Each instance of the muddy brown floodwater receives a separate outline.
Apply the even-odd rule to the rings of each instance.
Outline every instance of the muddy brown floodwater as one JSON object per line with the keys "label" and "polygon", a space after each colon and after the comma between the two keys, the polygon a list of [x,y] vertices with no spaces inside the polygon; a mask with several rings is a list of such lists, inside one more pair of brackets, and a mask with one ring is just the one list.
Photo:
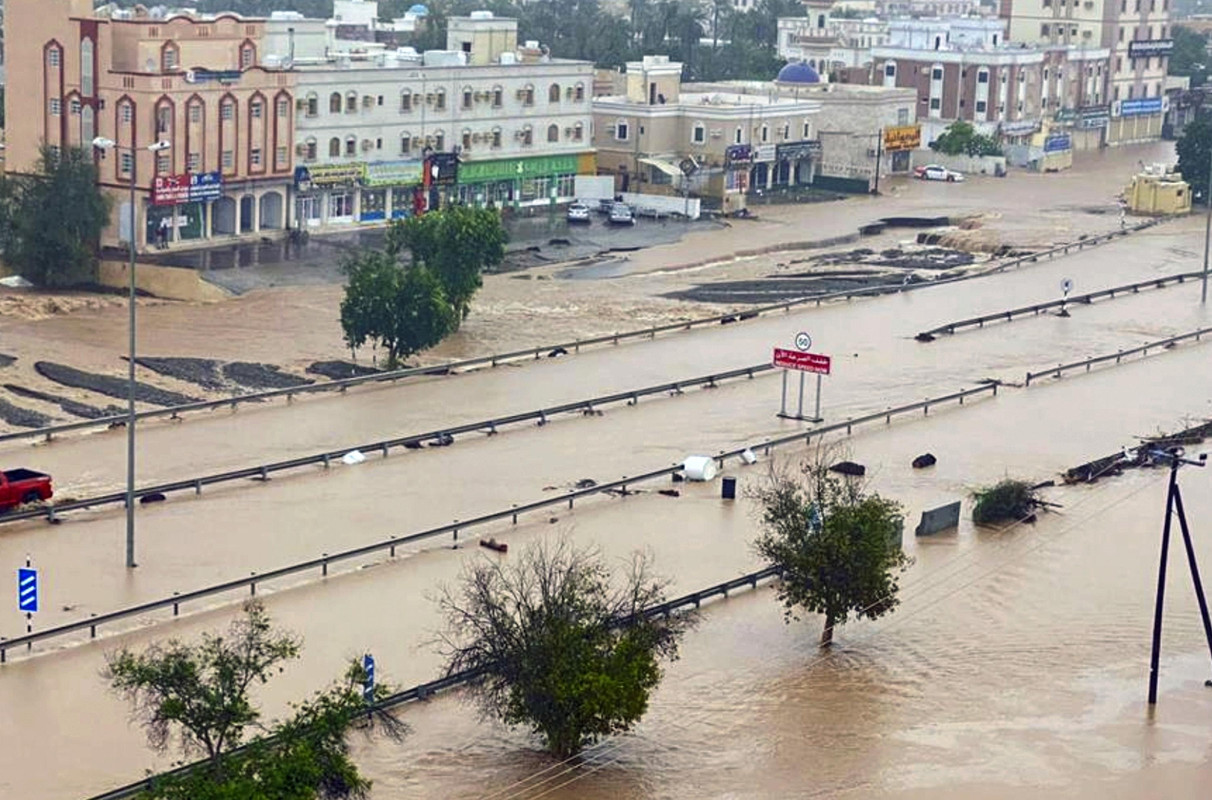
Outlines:
{"label": "muddy brown floodwater", "polygon": [[[1159,705],[1151,715],[1143,705],[1165,475],[1143,469],[1094,484],[1049,490],[1062,508],[1028,527],[959,530],[904,544],[916,561],[902,580],[902,606],[885,620],[847,624],[830,655],[818,653],[819,618],[786,624],[769,587],[707,605],[635,733],[599,743],[576,762],[557,763],[537,752],[529,736],[483,721],[454,692],[403,709],[415,732],[401,745],[355,740],[355,757],[376,783],[373,798],[631,799],[732,798],[1207,798],[1212,774],[1212,667],[1180,550],[1172,546]],[[145,426],[140,443],[142,480],[166,480],[681,378],[758,362],[802,328],[837,358],[823,407],[830,422],[969,386],[988,376],[1020,382],[1024,371],[1212,325],[1193,282],[1075,308],[1067,320],[1048,314],[918,344],[915,332],[955,319],[1055,297],[1061,277],[1072,277],[1080,292],[1196,268],[1202,222],[1184,219],[1066,258],[979,280],[789,314],[496,370]],[[11,566],[29,553],[44,572],[41,628],[546,496],[584,476],[603,481],[804,428],[774,418],[779,379],[769,376],[485,437],[465,436],[453,445],[184,496],[138,510],[140,569],[121,567],[123,515],[115,508],[68,516],[61,525],[0,526],[0,562]],[[921,512],[1009,474],[1040,481],[1148,435],[1212,416],[1212,350],[1202,341],[1131,361],[857,430],[847,444],[881,493],[903,502],[910,532]],[[99,674],[107,650],[220,628],[237,612],[238,595],[184,607],[181,619],[155,616],[16,653],[0,671],[0,797],[70,800],[125,783],[173,759],[149,753],[123,702],[105,690]],[[428,642],[439,623],[432,593],[483,553],[442,540],[353,562],[328,575],[257,586],[273,618],[305,638],[304,657],[260,693],[270,717],[329,681],[350,656],[374,652],[381,678],[404,687],[435,678],[442,665]],[[679,595],[755,569],[753,503],[721,501],[718,486],[682,484],[679,498],[657,495],[655,483],[633,497],[593,499],[483,531],[517,547],[553,532],[599,547],[609,560],[646,548]],[[726,257],[740,245],[721,231],[701,234],[674,248],[636,254],[623,278],[596,281],[502,280],[485,294],[489,311],[443,353],[457,356],[513,346],[524,336],[549,336],[670,312],[653,294],[739,271],[661,268]],[[260,292],[214,307],[147,306],[148,337],[175,355],[280,363],[340,354],[316,321],[329,312],[330,289],[305,287]],[[1129,162],[1125,150],[1069,174],[947,185],[908,184],[876,213],[972,211],[996,204],[1010,234],[1062,240],[1118,223],[1084,209],[1106,206],[1122,181],[1098,173]],[[121,320],[100,311],[0,327],[0,349],[89,368],[121,349]],[[5,444],[3,458],[51,470],[73,491],[101,490],[121,483],[122,432],[104,432],[37,445]],[[833,234],[856,216],[833,205],[775,210],[753,229],[786,242]],[[1192,468],[1181,475],[1204,574],[1212,574],[1212,473]],[[0,610],[0,635],[19,636],[26,622],[8,606]],[[755,468],[729,468],[747,488],[762,479],[766,456]],[[940,459],[930,470],[911,470],[912,457],[929,450]],[[784,465],[802,456],[802,445],[770,457]],[[495,335],[525,318],[536,326]],[[1047,186],[1047,207],[1028,202]]]}

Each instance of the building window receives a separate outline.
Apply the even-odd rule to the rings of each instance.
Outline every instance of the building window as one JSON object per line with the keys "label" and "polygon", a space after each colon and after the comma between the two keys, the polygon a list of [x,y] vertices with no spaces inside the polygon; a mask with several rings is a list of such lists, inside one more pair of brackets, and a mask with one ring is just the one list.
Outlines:
{"label": "building window", "polygon": [[811,125],[809,122],[805,121],[802,126],[802,139],[807,140],[811,139]]}
{"label": "building window", "polygon": [[412,107],[412,93],[406,90],[400,95],[400,113],[407,113],[411,111]]}
{"label": "building window", "polygon": [[124,175],[129,175],[132,170],[133,161],[131,152],[127,151],[120,151],[119,156],[119,172]]}
{"label": "building window", "polygon": [[978,114],[985,114],[987,109],[987,102],[982,100],[977,100],[975,103],[975,112]]}
{"label": "building window", "polygon": [[620,120],[616,125],[615,136],[618,141],[627,141],[629,137],[629,127],[627,123]]}
{"label": "building window", "polygon": [[547,142],[550,143],[558,142],[559,134],[559,129],[557,124],[550,124],[547,129]]}
{"label": "building window", "polygon": [[760,129],[760,141],[764,143],[768,142],[769,136],[769,129],[767,125],[763,124]]}
{"label": "building window", "polygon": [[906,108],[899,108],[897,111],[898,123],[897,121],[898,126],[904,126],[910,124],[910,109]]}
{"label": "building window", "polygon": [[198,103],[191,103],[188,108],[188,118],[190,123],[197,124],[201,123],[202,113],[202,106]]}
{"label": "building window", "polygon": [[465,152],[471,150],[472,144],[472,133],[465,129],[462,134],[462,148]]}
{"label": "building window", "polygon": [[61,55],[59,49],[53,47],[47,51],[48,66],[52,68],[56,68],[60,67],[61,61]]}
{"label": "building window", "polygon": [[351,217],[353,214],[354,201],[353,193],[346,191],[341,191],[330,194],[330,199],[329,216],[333,218],[340,218]]}
{"label": "building window", "polygon": [[158,152],[156,155],[155,164],[156,174],[171,172],[171,157],[169,153],[165,152]]}
{"label": "building window", "polygon": [[263,103],[259,100],[253,100],[250,105],[250,114],[253,119],[261,119],[263,114]]}
{"label": "building window", "polygon": [[200,171],[201,163],[201,155],[195,152],[187,154],[186,165],[189,172],[196,172]]}
{"label": "building window", "polygon": [[317,141],[313,138],[309,138],[305,144],[305,159],[308,161],[314,161],[317,157]]}
{"label": "building window", "polygon": [[61,100],[58,98],[49,98],[49,113],[53,116],[61,116]]}
{"label": "building window", "polygon": [[446,91],[440,88],[435,94],[435,110],[445,110],[446,106]]}
{"label": "building window", "polygon": [[262,150],[259,148],[252,148],[250,151],[250,165],[254,168],[258,168],[262,166]]}
{"label": "building window", "polygon": [[330,139],[329,146],[329,157],[339,157],[341,153],[341,143],[339,138],[334,137]]}
{"label": "building window", "polygon": [[528,84],[521,92],[523,105],[529,107],[534,105],[534,87]]}
{"label": "building window", "polygon": [[940,98],[934,97],[936,98],[931,98],[929,104],[930,110],[941,110],[941,102]]}
{"label": "building window", "polygon": [[989,74],[987,70],[982,68],[983,69],[978,70],[977,77],[977,84],[988,84],[989,80]]}
{"label": "building window", "polygon": [[356,155],[356,137],[350,136],[346,138],[345,145],[345,154],[348,158]]}
{"label": "building window", "polygon": [[583,140],[583,133],[584,129],[582,123],[579,122],[574,125],[573,130],[573,140],[579,142]]}
{"label": "building window", "polygon": [[255,47],[249,43],[241,47],[240,58],[241,69],[246,70],[255,65]]}
{"label": "building window", "polygon": [[73,98],[69,103],[69,113],[74,116],[79,115],[81,110],[81,104],[80,100]]}
{"label": "building window", "polygon": [[554,83],[549,86],[548,97],[549,103],[558,103],[560,100],[560,86],[556,83]]}
{"label": "building window", "polygon": [[306,99],[306,116],[311,117],[316,117],[318,114],[318,98],[315,93],[310,93]]}
{"label": "building window", "polygon": [[81,93],[86,96],[92,96],[94,92],[94,44],[90,38],[84,38],[81,42],[80,57]]}
{"label": "building window", "polygon": [[221,119],[225,121],[229,121],[234,119],[234,102],[226,101],[221,104],[220,110],[221,112]]}
{"label": "building window", "polygon": [[231,150],[223,150],[221,158],[221,162],[223,170],[230,170],[234,168],[234,152]]}
{"label": "building window", "polygon": [[410,153],[412,144],[412,139],[411,135],[407,133],[402,133],[400,139],[400,151],[401,155],[407,155]]}
{"label": "building window", "polygon": [[288,116],[290,104],[288,98],[280,98],[276,101],[277,115],[280,118],[285,118]]}
{"label": "building window", "polygon": [[357,99],[358,97],[356,92],[351,91],[346,94],[345,101],[345,113],[349,114],[357,112],[358,104]]}
{"label": "building window", "polygon": [[466,110],[472,108],[473,104],[473,91],[469,88],[465,88],[462,93],[462,108]]}
{"label": "building window", "polygon": [[735,130],[734,135],[734,144],[742,144],[743,133],[742,128],[738,126]]}
{"label": "building window", "polygon": [[172,108],[166,105],[162,105],[156,108],[156,133],[161,136],[166,134],[171,130],[172,116]]}
{"label": "building window", "polygon": [[943,68],[940,66],[936,66],[932,68],[931,75],[931,79],[935,81],[939,81],[943,80]]}
{"label": "building window", "polygon": [[179,65],[179,51],[175,44],[166,44],[162,50],[161,66],[163,71],[171,71],[176,69]]}
{"label": "building window", "polygon": [[437,131],[434,136],[434,143],[435,151],[444,153],[445,147],[444,131]]}
{"label": "building window", "polygon": [[129,102],[125,102],[120,105],[120,109],[119,113],[120,119],[123,124],[129,124],[132,122],[133,112],[131,104]]}
{"label": "building window", "polygon": [[502,144],[502,132],[499,127],[492,130],[492,147],[495,149],[499,149]]}
{"label": "building window", "polygon": [[574,97],[575,101],[580,102],[584,101],[584,84],[578,83],[574,88]]}
{"label": "building window", "polygon": [[521,141],[523,146],[531,146],[533,143],[533,128],[529,125],[521,130]]}
{"label": "building window", "polygon": [[501,108],[503,105],[503,89],[497,85],[492,92],[492,108]]}
{"label": "building window", "polygon": [[884,74],[886,77],[893,78],[896,76],[896,64],[893,62],[887,62],[884,67]]}

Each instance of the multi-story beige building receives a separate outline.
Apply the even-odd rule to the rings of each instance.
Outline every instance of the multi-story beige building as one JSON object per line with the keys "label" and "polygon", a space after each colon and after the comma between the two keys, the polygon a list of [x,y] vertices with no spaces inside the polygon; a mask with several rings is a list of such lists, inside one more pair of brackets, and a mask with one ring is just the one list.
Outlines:
{"label": "multi-story beige building", "polygon": [[1074,49],[1105,49],[1109,51],[1108,92],[1104,102],[1069,110],[1076,119],[1109,116],[1107,143],[1114,144],[1154,139],[1160,136],[1164,114],[1167,109],[1164,87],[1168,58],[1173,46],[1169,18],[1169,0],[1001,0],[1000,15],[1009,22],[1011,38],[1015,41],[1062,44]]}
{"label": "multi-story beige building", "polygon": [[[206,18],[181,14],[154,18],[142,7],[108,16],[94,14],[90,0],[7,0],[9,64],[6,98],[8,172],[27,172],[34,168],[39,147],[88,146],[96,136],[114,141],[113,150],[96,150],[102,188],[115,198],[116,218],[102,238],[105,245],[129,239],[130,213],[135,213],[137,246],[165,237],[169,241],[205,240],[223,236],[251,236],[286,225],[286,198],[291,175],[294,114],[293,75],[261,66],[259,47],[264,22],[226,14]],[[128,194],[132,180],[138,193],[134,210],[129,207]],[[169,147],[153,153],[146,148],[159,141]]]}
{"label": "multi-story beige building", "polygon": [[[573,200],[576,174],[594,174],[591,103],[593,64],[550,58],[537,43],[517,41],[517,21],[481,12],[473,17],[449,19],[447,50],[420,54],[365,46],[313,56],[296,56],[293,65],[297,78],[296,144],[297,216],[314,228],[374,222],[410,214],[415,209],[449,200],[516,208]],[[439,187],[424,180],[424,159],[441,160],[456,165]]]}

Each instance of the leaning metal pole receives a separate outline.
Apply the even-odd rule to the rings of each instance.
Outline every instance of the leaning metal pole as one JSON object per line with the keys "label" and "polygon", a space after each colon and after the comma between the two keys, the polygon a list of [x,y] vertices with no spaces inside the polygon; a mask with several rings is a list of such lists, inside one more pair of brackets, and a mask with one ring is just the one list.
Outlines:
{"label": "leaning metal pole", "polygon": [[1177,473],[1179,466],[1179,459],[1174,457],[1171,461],[1161,548],[1151,649],[1148,695],[1148,703],[1151,707],[1156,704],[1161,634],[1169,539],[1170,537]]}
{"label": "leaning metal pole", "polygon": [[136,199],[137,151],[132,148],[130,152],[132,165],[129,200],[130,208],[129,253],[129,334],[127,447],[126,520],[126,568],[137,567],[135,557],[135,447],[136,405],[136,281],[135,277],[136,259]]}
{"label": "leaning metal pole", "polygon": [[1205,240],[1201,297],[1201,304],[1206,304],[1208,291],[1209,261],[1209,246],[1212,235],[1212,152],[1210,152],[1209,161],[1209,181],[1205,190],[1204,197],[1207,208],[1205,230]]}

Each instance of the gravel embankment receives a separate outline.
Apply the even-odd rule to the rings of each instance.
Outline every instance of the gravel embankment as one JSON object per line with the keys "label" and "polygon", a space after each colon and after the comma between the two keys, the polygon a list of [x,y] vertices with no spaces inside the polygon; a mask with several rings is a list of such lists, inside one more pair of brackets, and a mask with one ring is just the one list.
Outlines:
{"label": "gravel embankment", "polygon": [[55,422],[53,418],[41,413],[12,404],[0,398],[0,418],[7,424],[18,427],[31,428],[41,428],[49,426]]}
{"label": "gravel embankment", "polygon": [[373,367],[337,360],[312,362],[306,369],[307,373],[321,376],[333,380],[340,380],[374,374],[382,371]]}
{"label": "gravel embankment", "polygon": [[[39,374],[57,383],[75,388],[84,389],[108,396],[125,400],[129,394],[129,385],[126,379],[83,371],[68,366],[40,360],[33,365]],[[199,399],[139,382],[135,384],[136,401],[165,407],[197,402]]]}
{"label": "gravel embankment", "polygon": [[195,384],[212,391],[223,391],[229,388],[220,371],[221,362],[214,359],[179,357],[136,357],[136,363],[159,374],[179,380]]}
{"label": "gravel embankment", "polygon": [[17,357],[4,354],[0,353],[0,368],[7,367],[14,363],[17,359]]}
{"label": "gravel embankment", "polygon": [[96,419],[125,413],[126,409],[113,405],[103,408],[80,402],[64,397],[27,388],[19,385],[9,383],[4,385],[7,390],[19,396],[56,405],[65,412],[75,416],[87,419]]}
{"label": "gravel embankment", "polygon": [[267,390],[292,388],[312,384],[314,380],[283,372],[277,366],[252,362],[233,362],[222,365],[222,373],[224,377],[233,382],[255,390]]}

